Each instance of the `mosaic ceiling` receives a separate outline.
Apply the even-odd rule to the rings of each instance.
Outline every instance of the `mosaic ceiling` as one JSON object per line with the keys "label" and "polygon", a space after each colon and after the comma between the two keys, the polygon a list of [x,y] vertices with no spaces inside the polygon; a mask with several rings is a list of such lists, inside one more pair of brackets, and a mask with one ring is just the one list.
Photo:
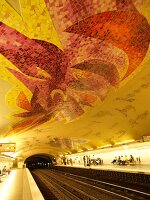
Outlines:
{"label": "mosaic ceiling", "polygon": [[149,55],[150,31],[150,4],[149,0],[83,0],[85,1],[75,0],[1,0],[0,5],[1,10],[0,17],[0,95],[1,110],[0,117],[1,123],[0,132],[2,137],[9,137],[14,136],[16,141],[20,141],[18,151],[26,147],[28,151],[36,149],[40,146],[40,150],[52,148],[52,151],[57,152],[66,149],[82,149],[103,144],[112,143],[127,139],[136,139],[146,134],[149,134],[149,109],[148,103],[150,99],[149,91],[150,83],[150,71],[148,67],[150,59]]}

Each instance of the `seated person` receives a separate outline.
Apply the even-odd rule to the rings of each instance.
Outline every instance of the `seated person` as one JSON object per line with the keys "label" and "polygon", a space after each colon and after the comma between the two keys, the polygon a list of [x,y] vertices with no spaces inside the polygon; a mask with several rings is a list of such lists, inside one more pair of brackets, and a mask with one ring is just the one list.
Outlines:
{"label": "seated person", "polygon": [[112,162],[114,165],[117,161],[117,158],[116,156]]}
{"label": "seated person", "polygon": [[118,156],[117,163],[118,164],[120,165],[122,161],[121,162],[121,158],[122,157]]}
{"label": "seated person", "polygon": [[125,165],[125,161],[122,155],[121,157],[120,161],[121,159],[120,164]]}
{"label": "seated person", "polygon": [[125,164],[128,164],[129,163],[127,155],[126,154],[124,158]]}
{"label": "seated person", "polygon": [[6,166],[4,166],[2,170],[2,174],[5,175],[6,173],[10,174],[11,171],[10,168],[6,168]]}

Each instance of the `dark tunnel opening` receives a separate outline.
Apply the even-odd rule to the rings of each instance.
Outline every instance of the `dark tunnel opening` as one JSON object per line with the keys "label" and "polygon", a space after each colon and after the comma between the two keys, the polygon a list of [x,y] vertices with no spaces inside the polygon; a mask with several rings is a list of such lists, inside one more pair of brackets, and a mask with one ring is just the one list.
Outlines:
{"label": "dark tunnel opening", "polygon": [[56,160],[54,156],[43,154],[35,154],[37,155],[33,155],[27,158],[24,163],[27,165],[25,166],[31,170],[34,169],[43,169],[52,168],[55,164],[56,166]]}

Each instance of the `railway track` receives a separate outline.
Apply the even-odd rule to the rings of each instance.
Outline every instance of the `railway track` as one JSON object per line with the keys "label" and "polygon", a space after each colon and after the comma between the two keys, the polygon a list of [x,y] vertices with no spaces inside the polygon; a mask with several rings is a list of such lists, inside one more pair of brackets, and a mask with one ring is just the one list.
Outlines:
{"label": "railway track", "polygon": [[[56,199],[61,200],[110,200],[108,199],[119,200],[123,199],[130,200],[143,200],[150,199],[150,194],[148,193],[129,188],[120,186],[114,184],[83,177],[81,176],[71,174],[53,170],[37,170],[33,172],[33,176],[36,175],[46,186],[52,192]],[[45,197],[46,200],[49,198]]]}

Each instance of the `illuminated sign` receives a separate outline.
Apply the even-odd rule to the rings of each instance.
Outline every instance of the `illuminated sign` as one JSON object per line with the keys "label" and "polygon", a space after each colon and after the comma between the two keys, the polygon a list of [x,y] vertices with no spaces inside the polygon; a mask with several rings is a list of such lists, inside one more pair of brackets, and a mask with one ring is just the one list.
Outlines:
{"label": "illuminated sign", "polygon": [[0,153],[3,152],[15,152],[16,148],[16,143],[0,143]]}
{"label": "illuminated sign", "polygon": [[149,141],[150,141],[150,135],[146,136],[143,136],[143,140],[144,142]]}

